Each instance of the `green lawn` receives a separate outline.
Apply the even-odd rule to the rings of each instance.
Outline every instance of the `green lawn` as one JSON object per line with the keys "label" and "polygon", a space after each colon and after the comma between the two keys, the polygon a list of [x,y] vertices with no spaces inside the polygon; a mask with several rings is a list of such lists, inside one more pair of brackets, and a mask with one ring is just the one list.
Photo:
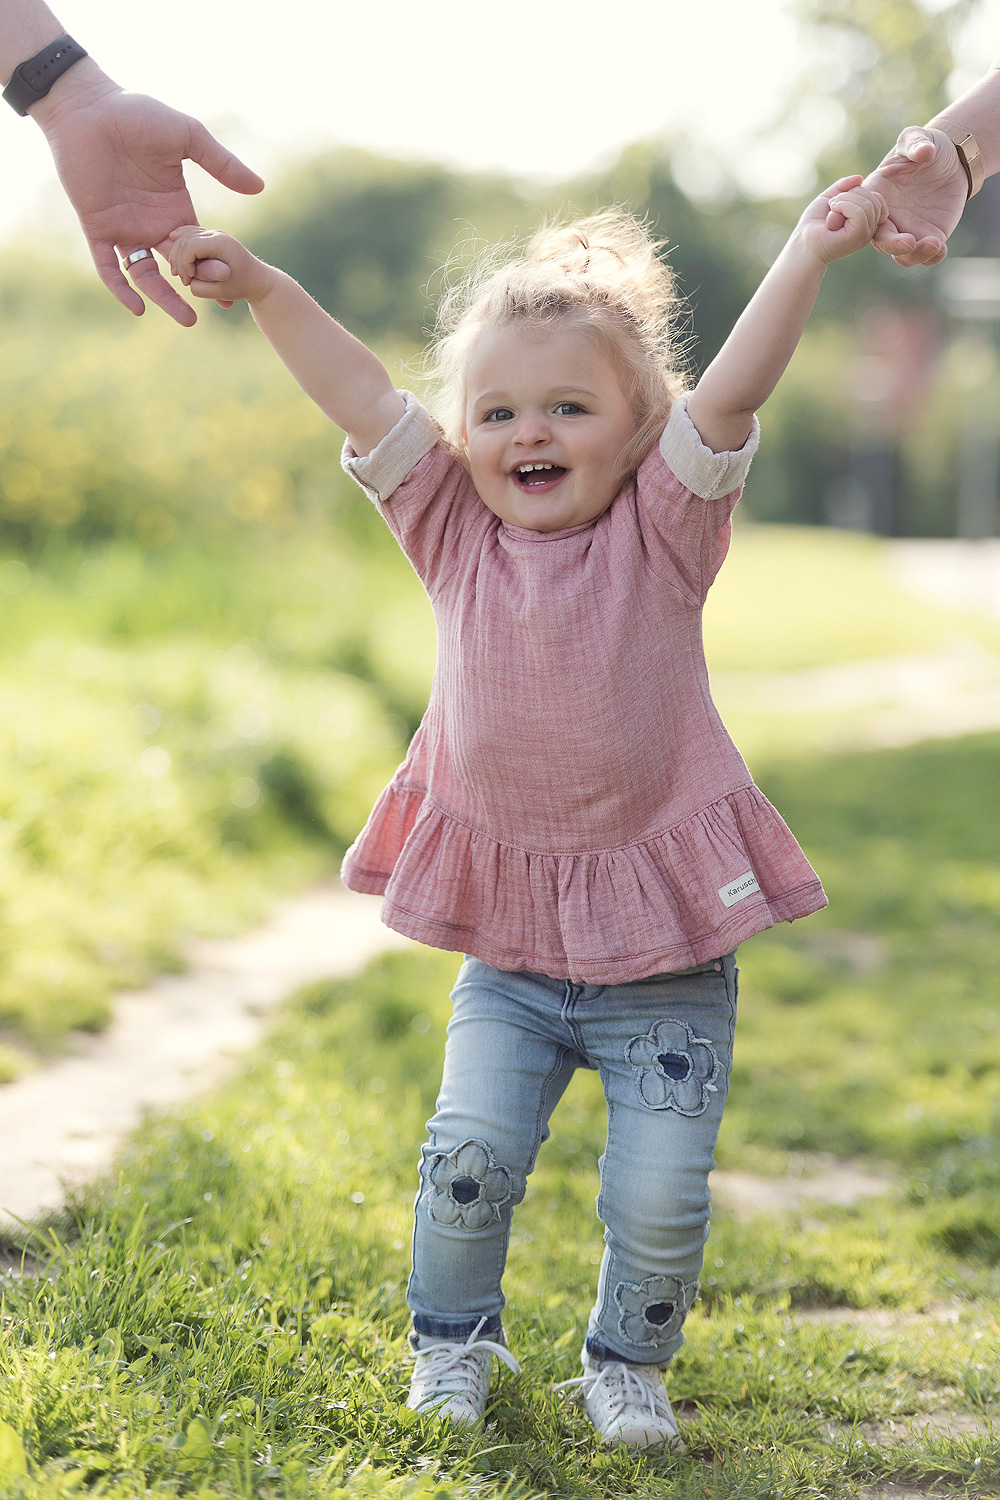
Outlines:
{"label": "green lawn", "polygon": [[768,673],[795,670],[887,655],[932,651],[958,636],[969,637],[995,650],[1000,649],[1000,625],[913,597],[893,583],[886,543],[878,538],[826,528],[748,525],[738,518],[730,553],[709,595],[705,616],[706,651],[712,670]]}
{"label": "green lawn", "polygon": [[[1000,1399],[1000,978],[995,960],[1000,894],[999,736],[777,766],[763,779],[829,883],[831,911],[745,945],[736,1074],[720,1152],[722,1165],[779,1174],[799,1152],[831,1151],[886,1165],[899,1176],[898,1193],[852,1210],[822,1209],[743,1222],[719,1211],[672,1390],[691,1419],[686,1457],[627,1457],[598,1450],[577,1407],[550,1388],[574,1373],[601,1246],[593,1205],[604,1114],[593,1077],[579,1077],[560,1108],[513,1235],[507,1284],[509,1337],[525,1373],[499,1379],[481,1438],[453,1436],[401,1409],[407,1381],[405,1283],[415,1158],[436,1086],[454,957],[415,950],[385,956],[356,981],[317,983],[293,998],[242,1076],[217,1093],[149,1124],[123,1154],[120,1177],[30,1243],[49,1274],[8,1286],[2,1346],[0,1494],[51,1500],[79,1483],[104,1496],[521,1496],[846,1497],[883,1477],[986,1495],[1000,1491],[1000,1448],[990,1435],[871,1443],[871,1427],[937,1408],[988,1418]],[[945,1304],[947,1319],[910,1317]]]}

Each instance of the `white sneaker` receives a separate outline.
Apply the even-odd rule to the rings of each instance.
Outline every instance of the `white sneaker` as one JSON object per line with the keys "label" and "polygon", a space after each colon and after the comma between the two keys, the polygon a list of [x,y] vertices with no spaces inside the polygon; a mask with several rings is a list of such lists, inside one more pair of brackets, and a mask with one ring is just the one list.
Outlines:
{"label": "white sneaker", "polygon": [[520,1373],[520,1365],[502,1344],[476,1337],[487,1319],[483,1318],[465,1342],[441,1341],[413,1352],[416,1360],[406,1406],[415,1411],[434,1414],[459,1426],[470,1426],[482,1421],[489,1392],[493,1358],[498,1357],[516,1374]]}
{"label": "white sneaker", "polygon": [[584,1348],[581,1358],[585,1373],[582,1377],[560,1383],[555,1389],[581,1386],[587,1412],[605,1445],[621,1445],[630,1449],[642,1449],[662,1444],[678,1452],[685,1451],[677,1421],[665,1389],[662,1370],[655,1366],[638,1366],[616,1361],[599,1361],[592,1359]]}

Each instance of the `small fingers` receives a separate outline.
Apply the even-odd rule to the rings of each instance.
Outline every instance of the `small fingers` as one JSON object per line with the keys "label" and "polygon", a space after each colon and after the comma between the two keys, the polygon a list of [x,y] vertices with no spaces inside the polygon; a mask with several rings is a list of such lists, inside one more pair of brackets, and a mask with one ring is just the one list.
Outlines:
{"label": "small fingers", "polygon": [[862,184],[863,179],[858,173],[839,180],[823,190],[821,196],[830,199],[841,193],[854,189]]}
{"label": "small fingers", "polygon": [[169,238],[168,257],[172,273],[180,279],[185,286],[189,284],[195,273],[197,261],[210,255],[213,244],[219,237],[213,233],[198,226],[185,226],[180,229],[172,232]]}
{"label": "small fingers", "polygon": [[[847,192],[836,194],[830,201],[831,214],[840,214],[853,228],[862,232],[869,239],[873,238],[881,223],[886,219],[888,211],[884,198],[875,190],[858,185]],[[828,216],[827,227],[834,228],[830,221]]]}

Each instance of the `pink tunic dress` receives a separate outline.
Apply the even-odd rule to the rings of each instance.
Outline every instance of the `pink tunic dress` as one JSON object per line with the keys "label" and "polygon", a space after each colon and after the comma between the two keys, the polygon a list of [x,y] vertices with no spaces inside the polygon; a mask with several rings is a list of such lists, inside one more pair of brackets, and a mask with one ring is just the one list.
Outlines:
{"label": "pink tunic dress", "polygon": [[372,496],[431,597],[439,651],[429,707],[405,758],[343,862],[343,880],[355,891],[384,895],[383,920],[393,929],[436,948],[466,952],[496,967],[594,983],[620,983],[713,960],[763,928],[811,913],[827,904],[822,886],[780,816],[756,787],[712,704],[701,636],[702,603],[728,549],[731,517],[758,435],[738,454],[712,454],[702,443],[680,400],[661,439],[605,513],[592,523],[544,534],[505,524],[488,509],[423,408],[408,397],[406,414],[372,454],[360,459],[347,448],[344,465]]}

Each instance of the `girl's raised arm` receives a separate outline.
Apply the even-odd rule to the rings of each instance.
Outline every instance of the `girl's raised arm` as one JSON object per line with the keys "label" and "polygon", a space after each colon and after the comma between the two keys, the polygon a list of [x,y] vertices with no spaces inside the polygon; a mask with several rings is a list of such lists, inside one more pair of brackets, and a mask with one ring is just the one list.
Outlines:
{"label": "girl's raised arm", "polygon": [[840,180],[811,203],[722,348],[687,399],[687,410],[704,443],[715,452],[739,450],[751,432],[753,415],[773,391],[793,355],[812,309],[828,264],[868,244],[887,211],[879,194],[862,186],[860,176]]}
{"label": "girl's raised arm", "polygon": [[233,237],[191,225],[175,232],[170,257],[171,269],[196,297],[213,299],[228,307],[238,300],[246,300],[259,327],[301,387],[348,436],[357,454],[366,455],[386,436],[404,412],[404,403],[383,365],[371,351],[325,312],[289,275],[259,260]]}

